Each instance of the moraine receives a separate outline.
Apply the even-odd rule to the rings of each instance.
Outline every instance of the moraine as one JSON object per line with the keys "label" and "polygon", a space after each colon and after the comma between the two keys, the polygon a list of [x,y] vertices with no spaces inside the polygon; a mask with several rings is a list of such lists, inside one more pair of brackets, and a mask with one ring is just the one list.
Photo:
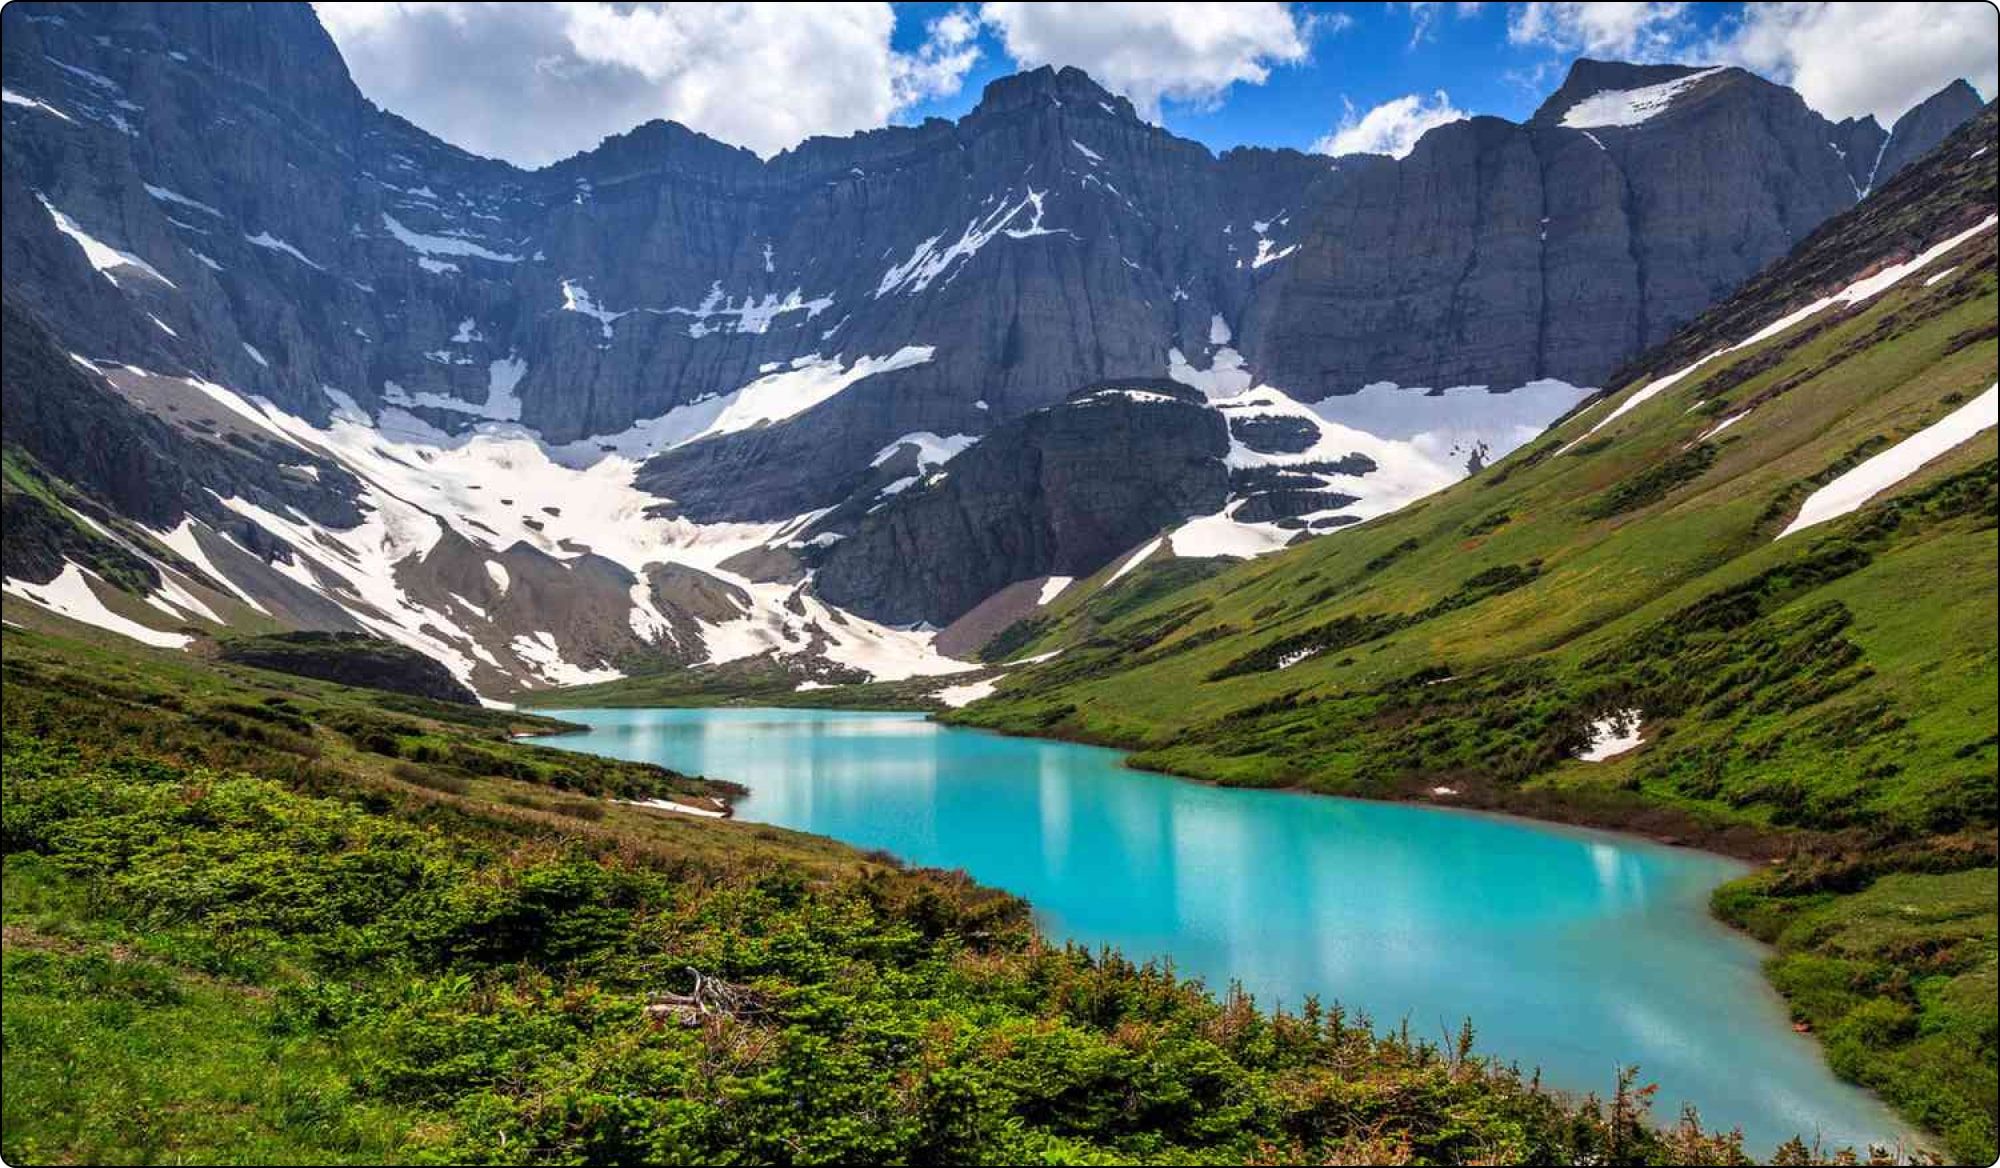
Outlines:
{"label": "moraine", "polygon": [[1567,1090],[1608,1092],[1616,1064],[1638,1063],[1642,1081],[1660,1084],[1656,1118],[1669,1122],[1687,1100],[1711,1127],[1742,1126],[1754,1156],[1795,1133],[1835,1146],[1890,1142],[1907,1130],[1873,1097],[1833,1078],[1812,1038],[1791,1032],[1785,1009],[1759,972],[1764,949],[1707,914],[1708,893],[1746,868],[1726,858],[1605,833],[1469,812],[1283,792],[1223,789],[1131,772],[1116,751],[939,726],[920,714],[774,709],[552,711],[592,728],[549,743],[744,783],[752,789],[737,816],[889,851],[916,864],[957,869],[1029,899],[1049,936],[1172,961],[1178,971],[1222,988],[1233,976],[1262,1002],[1296,1007],[1308,993],[1434,1038],[1473,1018],[1481,1047],[1541,1068],[1545,1082]]}

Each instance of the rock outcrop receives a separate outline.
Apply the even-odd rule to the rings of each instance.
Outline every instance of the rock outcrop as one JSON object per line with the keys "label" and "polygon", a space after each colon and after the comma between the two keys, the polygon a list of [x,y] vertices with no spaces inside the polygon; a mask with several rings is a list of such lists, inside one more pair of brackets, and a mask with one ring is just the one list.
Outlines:
{"label": "rock outcrop", "polygon": [[289,674],[459,704],[477,704],[476,694],[455,680],[445,666],[407,647],[363,634],[328,632],[295,632],[231,639],[224,642],[219,652],[223,660]]}
{"label": "rock outcrop", "polygon": [[[855,606],[884,622],[947,624],[1008,583],[1038,576],[1087,576],[1116,556],[1182,519],[1216,511],[1228,497],[1228,431],[1220,414],[1206,407],[1199,394],[1170,381],[1113,381],[1082,389],[1066,401],[1009,422],[976,446],[890,497],[864,504],[848,535],[833,543],[815,578],[819,594],[836,604]],[[825,529],[838,533],[839,515]]]}

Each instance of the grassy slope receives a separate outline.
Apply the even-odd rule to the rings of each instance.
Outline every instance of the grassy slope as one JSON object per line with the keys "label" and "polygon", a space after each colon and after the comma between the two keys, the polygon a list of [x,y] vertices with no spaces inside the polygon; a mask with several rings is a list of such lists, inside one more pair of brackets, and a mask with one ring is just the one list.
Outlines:
{"label": "grassy slope", "polygon": [[[687,789],[697,781],[629,763],[558,772],[551,752],[504,737],[548,720],[436,704],[142,649],[4,631],[4,1082],[0,1146],[9,1162],[1344,1162],[1741,1162],[1733,1139],[1643,1127],[1644,1093],[1619,1089],[1606,1105],[1561,1102],[1509,1069],[1468,1055],[1470,1031],[1449,1049],[1371,1032],[1333,1007],[1278,1017],[1113,956],[1044,946],[1017,899],[818,839],[755,825],[654,814],[581,797],[581,790]],[[687,1023],[646,1013],[655,994],[690,991],[695,968],[741,994]],[[484,769],[439,763],[454,745],[479,751]]]}
{"label": "grassy slope", "polygon": [[[1063,653],[1044,666],[1013,670],[995,698],[949,716],[972,725],[1104,742],[1136,750],[1135,764],[1220,782],[1383,797],[1439,798],[1638,829],[1752,855],[1801,855],[1720,895],[1719,911],[1779,944],[1772,974],[1803,1020],[1827,1036],[1833,1063],[1945,1135],[1956,1156],[1990,1161],[1995,1149],[1995,723],[2000,671],[1996,622],[1995,447],[1993,431],[1935,461],[1862,512],[1774,542],[1810,486],[1945,415],[1995,380],[1995,243],[1991,230],[1851,314],[1824,313],[1765,343],[1713,362],[1565,454],[1557,452],[1610,410],[1594,403],[1496,467],[1400,513],[1135,604],[1120,594],[1146,588],[1148,570],[1059,610],[1014,651]],[[1743,338],[1783,312],[1849,282],[1865,260],[1944,236],[1992,211],[1995,190],[1992,114],[1913,178],[1907,175],[1637,368],[1621,384],[1634,387]],[[1594,716],[1623,707],[1645,711],[1645,746],[1607,763],[1573,761]],[[1909,906],[1903,932],[1875,928],[1887,887]],[[1704,431],[1755,402],[1751,414],[1704,444]]]}

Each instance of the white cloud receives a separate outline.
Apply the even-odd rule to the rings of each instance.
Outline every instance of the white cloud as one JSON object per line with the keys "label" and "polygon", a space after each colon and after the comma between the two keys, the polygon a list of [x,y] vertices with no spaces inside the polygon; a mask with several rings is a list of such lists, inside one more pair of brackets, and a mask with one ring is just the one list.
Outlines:
{"label": "white cloud", "polygon": [[1624,2],[1590,0],[1586,2],[1525,3],[1517,5],[1508,16],[1508,39],[1515,44],[1545,46],[1560,52],[1635,61],[1653,61],[1672,57],[1689,32],[1688,4],[1655,0]]}
{"label": "white cloud", "polygon": [[[1438,12],[1446,6],[1439,0],[1411,0],[1406,6],[1412,20],[1412,35],[1409,43],[1412,48],[1433,38]],[[1467,18],[1477,15],[1482,6],[1479,0],[1460,0],[1452,6],[1460,18]]]}
{"label": "white cloud", "polygon": [[1872,113],[1884,125],[1961,76],[1990,98],[1996,87],[1996,56],[2000,56],[2000,12],[1987,3],[1780,3],[1747,5],[1742,17],[1701,48],[1702,59],[1738,64],[1797,89],[1811,107],[1833,120]]}
{"label": "white cloud", "polygon": [[924,100],[955,94],[962,86],[965,75],[982,55],[976,41],[980,31],[980,20],[972,10],[959,7],[934,20],[927,27],[927,39],[915,54],[898,54],[894,63],[893,89],[897,107],[912,105]]}
{"label": "white cloud", "polygon": [[1024,67],[1073,65],[1083,69],[1103,85],[1130,98],[1143,116],[1157,121],[1163,99],[1211,104],[1237,83],[1262,84],[1274,67],[1306,62],[1314,30],[1344,28],[1352,19],[1335,14],[1322,20],[1303,16],[1281,3],[988,3],[980,9],[985,22],[996,30],[1009,56]]}
{"label": "white cloud", "polygon": [[1445,90],[1437,90],[1428,102],[1422,95],[1412,94],[1380,104],[1357,118],[1351,102],[1338,130],[1315,143],[1312,151],[1336,156],[1356,153],[1385,154],[1398,158],[1406,156],[1425,132],[1438,126],[1464,119],[1469,115],[1453,106]]}
{"label": "white cloud", "polygon": [[914,54],[895,53],[889,41],[897,18],[888,3],[543,4],[407,3],[321,3],[317,9],[366,95],[459,146],[532,166],[557,160],[649,119],[667,118],[767,156],[815,134],[841,134],[881,126],[909,103],[955,93],[978,56],[976,22],[962,10],[932,20],[927,42]]}

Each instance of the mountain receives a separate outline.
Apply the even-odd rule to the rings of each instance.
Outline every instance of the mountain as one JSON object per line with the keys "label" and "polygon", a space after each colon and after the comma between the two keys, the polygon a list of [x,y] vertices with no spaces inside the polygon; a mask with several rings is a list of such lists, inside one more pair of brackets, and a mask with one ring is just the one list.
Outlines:
{"label": "mountain", "polygon": [[1954,82],[1899,117],[1882,147],[1878,161],[1871,174],[1868,186],[1884,182],[1927,152],[1931,143],[1941,140],[1952,130],[1977,114],[1984,103],[1976,91],[1962,79]]}
{"label": "mountain", "polygon": [[[1182,517],[1219,510],[1229,497],[1229,429],[1198,391],[1171,381],[1122,381],[1086,387],[1064,403],[1009,421],[937,470],[918,446],[898,447],[895,455],[910,473],[883,486],[882,503],[862,511],[854,535],[833,541],[815,579],[819,592],[834,603],[867,609],[893,623],[949,622],[1018,579],[1085,574]],[[835,530],[841,521],[836,514],[816,525]]]}
{"label": "mountain", "polygon": [[1867,1084],[1943,1140],[1951,1159],[1987,1163],[1995,1156],[1996,768],[2000,460],[1996,460],[2000,117],[1992,106],[1674,336],[1630,360],[1609,385],[1524,448],[1425,499],[1331,537],[1188,582],[1154,537],[1090,579],[1072,581],[995,639],[981,699],[950,715],[968,724],[1132,748],[1135,765],[1226,783],[1490,808],[1638,830],[1774,861],[1716,894],[1718,912],[1776,945],[1771,977],[1840,1073]]}
{"label": "mountain", "polygon": [[[1525,442],[1644,345],[1657,341],[1861,196],[1851,161],[1870,136],[1825,121],[1791,92],[1740,70],[1584,62],[1527,124],[1480,117],[1434,130],[1405,159],[1208,150],[1151,125],[1079,71],[1042,69],[994,81],[966,118],[808,141],[769,160],[660,121],[536,172],[466,154],[365,100],[307,5],[12,5],[0,13],[5,129],[0,175],[10,348],[40,354],[6,392],[34,425],[9,428],[11,507],[37,516],[34,538],[0,545],[11,596],[37,596],[76,620],[103,612],[190,644],[226,626],[374,633],[434,656],[487,695],[691,665],[778,658],[805,683],[960,672],[927,631],[1042,576],[1090,574],[1166,513],[1196,525],[1174,548],[1237,558],[1385,513]],[[934,456],[1050,439],[1079,389],[1166,377],[1203,393],[1155,438],[1160,451],[1200,451],[1185,490],[1172,467],[1133,468],[1129,411],[1109,408],[1065,441],[1064,470],[972,502],[950,473],[915,475]],[[1883,160],[1923,151],[1964,105],[1949,89],[1877,145]],[[956,524],[963,535],[911,581],[910,549]],[[114,430],[102,450],[63,411],[73,398]],[[1073,519],[1119,509],[1117,491],[1148,495],[1149,508],[1078,530]]]}

